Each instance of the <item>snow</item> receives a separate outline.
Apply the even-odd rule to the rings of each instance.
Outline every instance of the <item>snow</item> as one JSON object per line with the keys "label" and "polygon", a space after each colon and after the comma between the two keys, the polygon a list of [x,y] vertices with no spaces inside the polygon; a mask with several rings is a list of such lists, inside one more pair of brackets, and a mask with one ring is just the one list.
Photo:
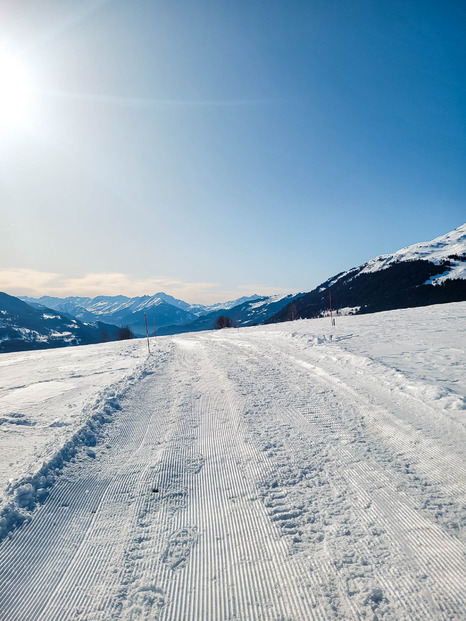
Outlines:
{"label": "snow", "polygon": [[97,402],[105,407],[107,397],[113,395],[113,386],[129,377],[144,360],[145,352],[140,341],[121,344],[75,347],[70,350],[48,350],[7,354],[0,356],[0,371],[2,378],[0,394],[0,536],[24,516],[15,516],[16,507],[10,505],[17,486],[36,478],[39,473],[56,476],[48,470],[55,470],[57,457],[66,445],[81,442],[80,432],[86,429],[95,413],[100,412],[101,406],[94,407]]}
{"label": "snow", "polygon": [[[165,301],[156,294],[155,296],[141,296],[130,298],[123,296],[101,296],[92,299],[82,300],[81,305],[88,311],[93,313],[97,316],[106,315],[127,310],[134,313],[155,307],[163,303]],[[61,301],[67,301],[67,298]]]}
{"label": "snow", "polygon": [[[420,260],[426,260],[437,263],[447,259],[451,255],[456,255],[461,256],[466,254],[466,223],[454,230],[429,242],[423,242],[409,246],[398,251],[391,255],[382,255],[373,259],[367,263],[361,273],[369,273],[383,269],[396,262],[403,261]],[[441,282],[449,278],[466,278],[466,270],[464,262],[460,261],[452,261],[452,269],[438,277],[435,282]]]}
{"label": "snow", "polygon": [[275,295],[269,296],[265,298],[262,298],[257,302],[250,304],[250,309],[255,309],[260,308],[279,301],[283,299],[289,295],[290,294],[277,294]]}
{"label": "snow", "polygon": [[[332,316],[336,317],[339,316],[352,315],[357,314],[360,310],[362,306],[357,306],[353,307],[342,307],[332,311]],[[330,310],[323,310],[320,315],[322,317],[330,317],[331,315]]]}
{"label": "snow", "polygon": [[[353,268],[336,276],[326,287],[321,287],[319,291],[332,286],[338,281],[344,278],[351,282],[348,277],[351,273],[358,274],[371,273],[388,268],[393,264],[404,261],[425,260],[438,264],[446,260],[450,261],[451,265],[448,270],[427,280],[424,284],[439,284],[448,279],[466,279],[466,237],[466,223],[454,230],[431,241],[414,244],[391,254],[381,255],[370,260],[359,268]],[[450,258],[454,256],[464,258],[462,260]]]}
{"label": "snow", "polygon": [[439,275],[437,279],[435,279],[435,284],[439,284],[443,282],[448,279],[466,279],[466,262],[452,262],[453,266],[449,272],[444,272],[443,274]]}
{"label": "snow", "polygon": [[221,310],[229,310],[244,303],[256,300],[261,300],[258,305],[262,305],[264,302],[263,296],[255,295],[250,296],[243,296],[234,300],[223,302],[218,303],[211,305],[195,305],[191,306],[188,310],[198,313],[201,308],[203,314],[205,314],[216,311]]}
{"label": "snow", "polygon": [[337,316],[335,328],[327,318],[151,339],[150,357],[144,340],[27,353],[3,354],[0,358],[0,465],[2,529],[7,535],[0,545],[0,619],[229,619],[236,620],[321,619],[379,619],[390,620],[463,619],[466,606],[466,356],[466,302],[356,316]]}
{"label": "snow", "polygon": [[22,339],[26,341],[48,342],[48,335],[43,335],[36,331],[27,328],[14,326],[15,331],[22,335]]}

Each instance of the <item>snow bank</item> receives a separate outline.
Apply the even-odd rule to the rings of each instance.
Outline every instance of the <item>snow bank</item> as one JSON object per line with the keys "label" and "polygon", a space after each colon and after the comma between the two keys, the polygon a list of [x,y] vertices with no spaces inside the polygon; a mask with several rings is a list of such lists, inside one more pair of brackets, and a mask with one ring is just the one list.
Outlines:
{"label": "snow bank", "polygon": [[428,403],[436,401],[438,406],[452,411],[455,407],[461,412],[466,412],[466,358],[464,354],[466,342],[466,302],[419,307],[362,315],[334,316],[337,326],[331,327],[330,317],[273,324],[259,328],[244,328],[244,330],[259,330],[273,339],[278,338],[292,339],[296,347],[306,350],[309,346],[320,345],[322,356],[334,361],[354,367],[372,365],[371,372],[380,374],[381,380],[392,385],[394,390],[402,389],[423,395]]}
{"label": "snow bank", "polygon": [[141,341],[77,347],[72,349],[8,354],[1,354],[0,365],[3,386],[0,390],[0,518],[0,540],[16,526],[28,519],[36,505],[44,499],[66,462],[72,459],[79,447],[89,447],[88,455],[92,455],[92,447],[96,445],[104,424],[111,421],[120,407],[119,403],[131,385],[143,375],[146,356],[145,344]]}

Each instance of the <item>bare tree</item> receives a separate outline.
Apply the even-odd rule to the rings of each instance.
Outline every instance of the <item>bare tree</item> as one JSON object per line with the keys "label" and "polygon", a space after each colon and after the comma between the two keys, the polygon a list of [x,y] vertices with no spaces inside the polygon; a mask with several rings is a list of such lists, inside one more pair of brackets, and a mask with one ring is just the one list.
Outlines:
{"label": "bare tree", "polygon": [[293,321],[297,319],[298,317],[296,304],[294,302],[289,305],[287,316],[287,320],[289,321]]}
{"label": "bare tree", "polygon": [[134,334],[128,325],[119,328],[118,331],[117,336],[118,340],[122,340],[133,339],[135,335]]}
{"label": "bare tree", "polygon": [[214,329],[216,329],[231,328],[233,324],[231,318],[227,316],[223,315],[220,316],[216,318],[214,325]]}
{"label": "bare tree", "polygon": [[104,328],[101,333],[100,341],[103,343],[105,343],[109,341],[109,339],[108,332],[106,328]]}

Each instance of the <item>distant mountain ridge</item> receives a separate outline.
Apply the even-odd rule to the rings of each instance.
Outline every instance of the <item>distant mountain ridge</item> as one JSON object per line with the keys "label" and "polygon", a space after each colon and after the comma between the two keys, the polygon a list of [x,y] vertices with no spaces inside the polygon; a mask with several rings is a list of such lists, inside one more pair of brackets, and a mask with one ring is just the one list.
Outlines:
{"label": "distant mountain ridge", "polygon": [[243,297],[224,303],[209,305],[192,305],[162,292],[131,298],[123,295],[88,297],[73,296],[62,298],[48,296],[15,298],[6,294],[0,294],[0,351],[9,351],[92,343],[116,338],[117,326],[129,326],[137,336],[145,335],[144,314],[148,315],[149,331],[152,336],[155,322],[158,335],[171,334],[213,329],[217,316],[226,315],[239,327],[322,316],[329,312],[329,292],[331,292],[333,308],[336,312],[357,314],[433,304],[466,300],[466,223],[456,229],[429,242],[417,243],[390,254],[379,255],[362,265],[335,275],[310,292],[269,297],[256,295]]}
{"label": "distant mountain ridge", "polygon": [[[138,322],[138,313],[143,313],[166,304],[183,313],[188,312],[189,304],[162,293],[158,293],[153,296],[140,296],[131,298],[123,295],[114,296],[80,297],[70,296],[65,298],[46,296],[36,298],[23,296],[22,300],[31,304],[40,304],[59,311],[66,312],[81,320],[92,321],[99,319],[105,319],[120,323],[129,318],[131,323]],[[157,314],[162,315],[163,311],[159,308]],[[189,312],[186,320],[192,319]]]}
{"label": "distant mountain ridge", "polygon": [[[144,314],[147,315],[150,335],[153,335],[153,322],[156,317],[157,335],[212,329],[216,318],[225,313],[243,326],[261,323],[289,301],[293,296],[281,296],[263,297],[256,295],[243,297],[221,304],[192,306],[167,294],[159,293],[153,296],[143,296],[132,298],[125,296],[98,296],[94,298],[72,296],[65,298],[46,296],[38,298],[25,297],[21,299],[0,292],[0,352],[14,351],[96,343],[103,341],[117,339],[119,327],[128,325],[136,335],[145,336],[145,325]],[[198,315],[183,309],[192,308]],[[112,323],[103,322],[102,319],[110,319]]]}
{"label": "distant mountain ridge", "polygon": [[[334,276],[312,291],[301,296],[293,301],[295,317],[310,318],[321,316],[329,311],[329,291],[331,291],[333,309],[351,309],[352,313],[367,313],[402,308],[466,300],[466,223],[456,229],[429,242],[418,243],[404,248],[392,254],[381,255],[359,266]],[[285,321],[290,318],[291,306],[287,305],[272,317],[268,319],[266,323]]]}
{"label": "distant mountain ridge", "polygon": [[144,314],[146,314],[150,324],[149,328],[152,334],[154,319],[158,330],[166,326],[179,326],[192,323],[200,316],[222,309],[229,309],[247,301],[260,299],[259,295],[244,296],[236,300],[212,305],[192,305],[159,291],[154,295],[137,296],[132,298],[122,295],[114,296],[80,297],[72,296],[63,298],[47,296],[36,298],[24,296],[21,299],[29,304],[40,305],[71,315],[77,319],[87,322],[103,321],[118,325],[128,325],[136,335],[141,336],[145,334],[145,323]]}
{"label": "distant mountain ridge", "polygon": [[30,305],[16,297],[0,292],[0,352],[8,352],[98,343],[107,340],[116,340],[118,330],[116,326],[100,322],[86,324],[65,314],[43,306],[39,307]]}
{"label": "distant mountain ridge", "polygon": [[[251,296],[243,296],[234,300],[229,301],[222,303],[218,303],[210,305],[198,306],[193,306],[189,309],[200,316],[221,310],[230,310],[245,303],[264,299],[264,297],[256,294]],[[198,308],[201,311],[195,312]]]}

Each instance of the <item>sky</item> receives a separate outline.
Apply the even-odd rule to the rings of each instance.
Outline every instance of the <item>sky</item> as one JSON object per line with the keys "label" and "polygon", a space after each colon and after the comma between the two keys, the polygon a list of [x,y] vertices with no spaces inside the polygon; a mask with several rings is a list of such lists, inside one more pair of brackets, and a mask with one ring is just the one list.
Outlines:
{"label": "sky", "polygon": [[[14,295],[143,295],[163,291],[192,303],[212,303],[254,293],[263,294],[309,291],[331,276],[382,254],[447,233],[466,221],[466,6],[463,1],[397,0],[234,0],[1,0],[0,13],[0,289]],[[18,80],[2,74],[2,53]]]}

